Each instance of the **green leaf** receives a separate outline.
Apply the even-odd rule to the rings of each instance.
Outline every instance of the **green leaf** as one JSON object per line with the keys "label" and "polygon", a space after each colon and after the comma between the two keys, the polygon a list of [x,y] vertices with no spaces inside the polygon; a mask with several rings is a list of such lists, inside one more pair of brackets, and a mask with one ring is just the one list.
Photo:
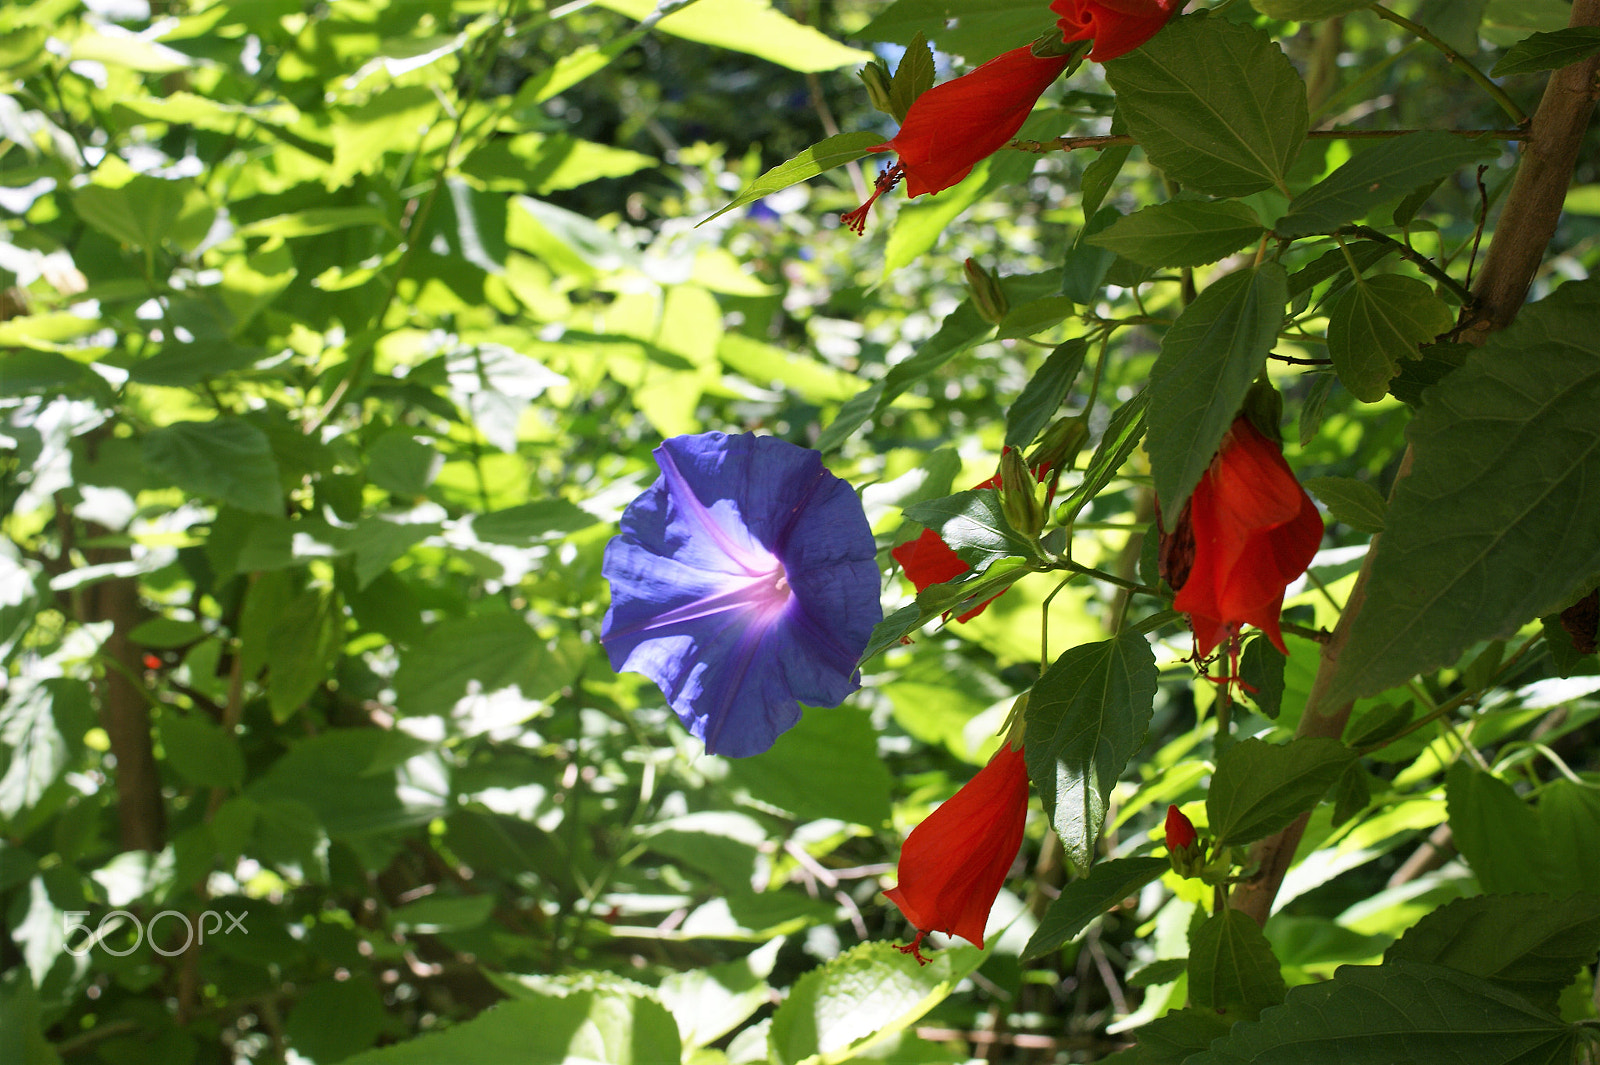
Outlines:
{"label": "green leaf", "polygon": [[1150,206],[1120,219],[1107,228],[1087,238],[1088,243],[1110,250],[1134,262],[1150,267],[1191,267],[1214,263],[1259,238],[1266,231],[1252,207],[1235,201],[1205,201],[1179,200]]}
{"label": "green leaf", "polygon": [[[1196,1053],[1207,1049],[1213,1041],[1228,1034],[1236,1018],[1220,1015],[1214,1010],[1187,1008],[1170,1012],[1130,1033],[1138,1040],[1136,1046],[1103,1059],[1108,1065],[1180,1065]],[[1167,964],[1164,960],[1152,963],[1147,968]],[[1183,959],[1177,959],[1180,975],[1182,971]]]}
{"label": "green leaf", "polygon": [[915,34],[903,53],[891,78],[890,87],[890,100],[895,119],[901,122],[916,98],[933,86],[936,74],[936,67],[932,50],[924,35],[920,31]]}
{"label": "green leaf", "polygon": [[1107,641],[1079,646],[1060,655],[1034,685],[1026,709],[1026,761],[1045,811],[1076,870],[1089,869],[1113,786],[1144,740],[1152,711],[1157,675],[1153,653],[1143,633],[1129,632]]}
{"label": "green leaf", "polygon": [[355,567],[358,589],[364,589],[385,572],[414,545],[442,531],[442,524],[435,522],[406,523],[374,514],[365,517],[350,531],[344,546],[355,555]]}
{"label": "green leaf", "polygon": [[168,342],[153,355],[135,364],[130,371],[130,379],[136,383],[174,387],[186,387],[207,379],[250,367],[269,354],[263,349],[216,339],[200,339],[190,343]]}
{"label": "green leaf", "polygon": [[390,927],[396,931],[429,934],[466,930],[482,926],[493,913],[496,899],[491,895],[451,895],[435,894],[401,906],[389,912]]}
{"label": "green leaf", "polygon": [[168,180],[139,173],[118,188],[90,183],[74,192],[72,201],[80,218],[120,242],[140,250],[156,250],[170,236],[173,226],[183,209],[185,199],[194,184],[188,179]]}
{"label": "green leaf", "polygon": [[390,733],[371,728],[341,728],[298,739],[246,787],[246,795],[262,804],[302,803],[315,817],[309,825],[300,818],[293,826],[296,831],[313,831],[320,825],[333,838],[356,838],[413,828],[445,814],[446,795],[428,792],[416,778],[403,787],[389,753],[394,741]]}
{"label": "green leaf", "polygon": [[1400,373],[1389,382],[1389,394],[1414,408],[1421,407],[1426,389],[1444,379],[1447,375],[1460,367],[1475,349],[1471,344],[1440,341],[1422,347],[1418,358],[1402,363]]}
{"label": "green leaf", "polygon": [[1491,74],[1496,77],[1533,73],[1561,68],[1580,61],[1600,52],[1600,27],[1586,26],[1576,26],[1550,32],[1536,32],[1513,45],[1491,70]]}
{"label": "green leaf", "polygon": [[166,762],[190,783],[204,787],[237,787],[243,782],[245,765],[237,740],[215,723],[198,714],[184,714],[170,708],[163,711],[160,722],[160,735]]}
{"label": "green leaf", "polygon": [[472,523],[473,534],[479,541],[517,546],[525,546],[554,537],[562,537],[597,524],[598,519],[577,505],[560,498],[548,498],[475,516]]}
{"label": "green leaf", "polygon": [[987,957],[986,952],[966,946],[941,949],[924,967],[886,942],[868,942],[847,951],[801,977],[773,1016],[770,1037],[772,1060],[780,1065],[831,1065],[848,1060],[873,1043],[906,1028],[947,997],[958,982],[971,972]]}
{"label": "green leaf", "polygon": [[1273,18],[1297,21],[1315,21],[1333,17],[1370,6],[1371,0],[1251,0],[1252,4],[1258,11]]}
{"label": "green leaf", "polygon": [[671,973],[662,980],[656,992],[676,1020],[685,1046],[691,1048],[705,1046],[732,1031],[768,1002],[772,992],[764,977],[770,974],[777,952],[783,942],[780,937],[744,958],[715,965],[690,968]]}
{"label": "green leaf", "polygon": [[1027,541],[1010,526],[1002,511],[998,493],[995,489],[975,489],[938,499],[915,504],[902,512],[905,518],[933,531],[965,562],[975,571],[981,572],[998,559],[1005,557],[1029,557],[1034,553]]}
{"label": "green leaf", "polygon": [[1455,321],[1449,306],[1423,281],[1403,275],[1383,274],[1359,280],[1336,298],[1329,310],[1328,348],[1340,380],[1353,395],[1365,402],[1376,402],[1385,396],[1391,379],[1400,372],[1403,362],[1419,359],[1419,347],[1450,329]]}
{"label": "green leaf", "polygon": [[[818,73],[872,61],[873,54],[846,46],[774,9],[768,0],[697,0],[693,3],[672,6],[656,26],[658,32],[755,56],[800,73]],[[601,5],[635,19],[645,20],[661,8],[655,0],[599,0]]]}
{"label": "green leaf", "polygon": [[1209,465],[1276,341],[1287,301],[1287,277],[1281,266],[1271,262],[1236,271],[1207,287],[1167,331],[1151,375],[1147,442],[1155,488],[1168,528],[1174,527],[1185,502]]}
{"label": "green leaf", "polygon": [[145,433],[141,444],[145,464],[187,493],[215,499],[252,513],[282,515],[283,498],[278,469],[266,434],[242,419],[225,417],[206,422],[177,422]]}
{"label": "green leaf", "polygon": [[1335,739],[1299,738],[1279,746],[1254,738],[1247,738],[1227,748],[1218,759],[1206,800],[1208,821],[1219,846],[1247,844],[1283,829],[1316,804],[1355,758],[1355,753]]}
{"label": "green leaf", "polygon": [[462,698],[477,690],[486,696],[515,686],[525,700],[541,699],[560,688],[568,679],[557,667],[543,639],[520,617],[506,612],[468,617],[451,617],[439,622],[422,642],[404,651],[395,677],[396,705],[402,713],[411,715],[432,714],[449,715]]}
{"label": "green leaf", "polygon": [[338,1062],[372,1046],[385,1026],[387,1016],[383,1000],[370,977],[360,973],[352,973],[347,978],[319,980],[301,989],[284,1025],[284,1032],[296,1053],[317,1062]]}
{"label": "green leaf", "polygon": [[1339,1065],[1462,1065],[1562,1065],[1572,1060],[1578,1030],[1486,980],[1440,966],[1408,961],[1376,966],[1343,965],[1330,982],[1299,987],[1290,992],[1283,1006],[1265,1010],[1258,1021],[1237,1024],[1228,1037],[1213,1043],[1210,1051],[1187,1059],[1186,1065],[1228,1065],[1338,1061]]}
{"label": "green leaf", "polygon": [[56,721],[55,711],[61,683],[82,686],[73,680],[58,683],[13,684],[4,703],[0,707],[0,818],[10,821],[37,805],[68,765],[71,749],[63,729]]}
{"label": "green leaf", "polygon": [[1141,48],[1105,64],[1105,75],[1117,98],[1118,112],[1152,163],[1187,188],[1219,197],[1239,197],[1274,186],[1287,193],[1286,175],[1309,128],[1305,86],[1292,64],[1266,32],[1246,25],[1198,14],[1177,18]]}
{"label": "green leaf", "polygon": [[1600,944],[1600,897],[1588,893],[1559,898],[1544,894],[1488,895],[1459,899],[1426,915],[1385,952],[1384,962],[1407,960],[1437,964],[1486,979],[1554,1014],[1561,992],[1583,968],[1594,963]]}
{"label": "green leaf", "polygon": [[765,172],[739,192],[732,201],[702,221],[702,225],[729,211],[816,176],[834,167],[848,163],[870,154],[870,149],[884,141],[882,135],[867,130],[834,135],[808,148],[789,160]]}
{"label": "green leaf", "polygon": [[1022,960],[1026,961],[1052,953],[1075,938],[1097,918],[1160,877],[1172,867],[1165,857],[1131,857],[1096,863],[1087,874],[1068,883],[1049,907],[1022,953]]}
{"label": "green leaf", "polygon": [[280,722],[287,721],[328,679],[343,652],[343,605],[338,593],[325,588],[308,588],[289,601],[274,622],[268,639],[266,662],[269,672],[268,699],[273,718]]}
{"label": "green leaf", "polygon": [[1495,334],[1457,370],[1433,387],[1408,431],[1416,457],[1411,474],[1398,481],[1373,558],[1366,599],[1326,696],[1328,705],[1379,691],[1460,658],[1469,645],[1482,639],[1510,638],[1522,623],[1563,606],[1600,567],[1600,430],[1593,413],[1600,408],[1600,280],[1567,283],[1547,299],[1526,307],[1511,328]]}
{"label": "green leaf", "polygon": [[1069,525],[1084,506],[1109,484],[1144,437],[1150,390],[1146,388],[1137,393],[1113,413],[1100,442],[1085,469],[1083,481],[1057,511],[1057,523]]}
{"label": "green leaf", "polygon": [[54,1047],[43,1035],[45,1025],[40,1000],[24,968],[14,966],[0,977],[0,1059],[14,1065],[61,1065],[61,1059]]}
{"label": "green leaf", "polygon": [[1003,340],[1030,337],[1056,326],[1073,314],[1074,303],[1065,296],[1056,295],[1023,302],[1013,305],[996,327],[996,339]]}
{"label": "green leaf", "polygon": [[1037,0],[897,0],[858,33],[862,40],[887,41],[909,45],[915,33],[922,32],[936,43],[940,51],[963,56],[969,63],[981,63],[1010,48],[1026,44],[1041,32],[1041,18],[1048,27],[1049,12],[1042,13]]}
{"label": "green leaf", "polygon": [[1362,150],[1322,181],[1292,199],[1289,212],[1272,227],[1279,237],[1294,238],[1330,232],[1365,215],[1374,207],[1407,194],[1417,187],[1435,182],[1463,166],[1496,156],[1500,149],[1496,143],[1438,131],[1423,131],[1384,141]]}
{"label": "green leaf", "polygon": [[526,997],[501,1003],[445,1029],[345,1058],[342,1065],[482,1065],[486,1062],[515,1062],[519,1065],[562,1065],[574,1062],[602,1062],[608,1065],[677,1065],[682,1053],[677,1027],[669,1012],[643,988],[618,980],[615,985],[562,987],[547,979]]}
{"label": "green leaf", "polygon": [[1282,1003],[1287,990],[1278,961],[1261,928],[1251,916],[1230,907],[1224,907],[1192,932],[1188,968],[1190,997],[1193,1005],[1254,1019],[1264,1008]]}
{"label": "green leaf", "polygon": [[1456,762],[1447,773],[1447,808],[1455,845],[1472,868],[1484,890],[1493,893],[1538,892],[1551,889],[1553,879],[1559,876],[1540,819],[1532,807],[1517,796],[1510,786],[1489,773],[1473,768],[1465,762]]}
{"label": "green leaf", "polygon": [[1246,695],[1265,716],[1275,720],[1279,715],[1285,690],[1285,673],[1286,659],[1264,634],[1257,634],[1245,643],[1239,666],[1240,680],[1247,686]]}
{"label": "green leaf", "polygon": [[1380,493],[1368,483],[1350,478],[1334,477],[1323,477],[1306,479],[1302,485],[1313,495],[1325,504],[1334,519],[1347,525],[1359,532],[1375,535],[1383,530],[1387,505]]}
{"label": "green leaf", "polygon": [[1088,343],[1080,338],[1074,338],[1055,347],[1006,412],[1005,446],[1019,448],[1028,446],[1049,423],[1065,399],[1084,364]]}
{"label": "green leaf", "polygon": [[[807,709],[798,724],[781,735],[770,750],[751,757],[729,760],[727,784],[745,790],[754,799],[786,811],[803,821],[834,819],[875,828],[890,820],[892,779],[877,750],[877,734],[866,711],[850,707]],[[818,788],[819,780],[829,780],[829,787]]]}

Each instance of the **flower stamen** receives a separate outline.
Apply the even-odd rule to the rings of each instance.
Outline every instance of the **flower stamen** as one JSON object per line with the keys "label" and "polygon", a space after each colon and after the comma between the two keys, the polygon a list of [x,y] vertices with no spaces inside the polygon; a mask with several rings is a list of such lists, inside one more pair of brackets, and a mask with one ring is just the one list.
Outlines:
{"label": "flower stamen", "polygon": [[841,223],[858,235],[864,235],[868,214],[872,206],[879,197],[893,188],[903,175],[903,167],[899,162],[880,171],[875,181],[872,193],[864,203],[855,209],[840,216]]}

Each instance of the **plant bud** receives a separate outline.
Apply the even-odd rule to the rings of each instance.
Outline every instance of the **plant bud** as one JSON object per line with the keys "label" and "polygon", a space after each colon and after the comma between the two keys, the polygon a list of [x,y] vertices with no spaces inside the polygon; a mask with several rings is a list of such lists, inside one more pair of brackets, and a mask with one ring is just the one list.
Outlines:
{"label": "plant bud", "polygon": [[1059,419],[1047,427],[1039,445],[1028,458],[1030,466],[1041,471],[1048,470],[1063,471],[1071,469],[1076,457],[1088,440],[1089,430],[1087,419],[1081,415]]}
{"label": "plant bud", "polygon": [[1182,813],[1176,805],[1169,805],[1164,827],[1166,844],[1173,869],[1181,876],[1188,878],[1199,877],[1206,864],[1205,859],[1206,845],[1201,841],[1193,824],[1187,816]]}
{"label": "plant bud", "polygon": [[966,280],[974,305],[986,322],[998,325],[1009,311],[1009,304],[997,278],[988,272],[972,258],[967,258],[964,264]]}
{"label": "plant bud", "polygon": [[892,102],[891,77],[887,67],[882,61],[878,60],[865,66],[858,71],[858,76],[863,81],[871,103],[874,108],[899,120],[904,116],[897,115]]}
{"label": "plant bud", "polygon": [[1044,504],[1040,487],[1025,462],[1019,449],[1007,448],[1002,453],[1000,465],[1000,499],[1003,513],[1012,528],[1032,541],[1036,539],[1045,522],[1047,510]]}

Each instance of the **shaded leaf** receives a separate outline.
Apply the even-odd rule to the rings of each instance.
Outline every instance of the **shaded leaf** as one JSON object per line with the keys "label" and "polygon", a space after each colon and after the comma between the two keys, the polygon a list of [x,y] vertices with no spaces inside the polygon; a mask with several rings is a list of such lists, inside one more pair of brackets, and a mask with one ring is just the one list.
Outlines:
{"label": "shaded leaf", "polygon": [[1106,813],[1109,792],[1142,742],[1151,716],[1157,676],[1154,655],[1144,635],[1132,631],[1110,640],[1076,647],[1059,656],[1034,685],[1027,703],[1025,751],[1029,774],[1069,859],[1077,870],[1088,869]]}
{"label": "shaded leaf", "polygon": [[1224,906],[1191,934],[1188,969],[1190,994],[1193,1005],[1253,1019],[1265,1008],[1283,1002],[1286,990],[1279,963],[1260,926],[1247,913]]}
{"label": "shaded leaf", "polygon": [[1593,964],[1600,945],[1600,896],[1581,894],[1559,899],[1547,894],[1486,895],[1456,900],[1424,916],[1384,953],[1384,961],[1408,960],[1438,964],[1490,980],[1543,1009],[1556,1013],[1558,996],[1583,967]]}
{"label": "shaded leaf", "polygon": [[1174,527],[1179,513],[1213,457],[1277,340],[1287,301],[1287,278],[1281,266],[1271,262],[1237,271],[1208,286],[1167,331],[1151,375],[1147,443],[1154,484],[1168,528]]}
{"label": "shaded leaf", "polygon": [[1093,866],[1086,875],[1066,884],[1057,898],[1053,900],[1021,955],[1025,961],[1051,953],[1076,937],[1098,917],[1160,877],[1172,867],[1165,857],[1132,857],[1100,862]]}
{"label": "shaded leaf", "polygon": [[1285,176],[1305,137],[1309,122],[1304,83],[1271,36],[1254,27],[1200,14],[1179,17],[1139,49],[1105,64],[1105,76],[1116,94],[1119,114],[1152,163],[1186,187],[1218,197],[1237,197],[1275,186],[1286,191]]}
{"label": "shaded leaf", "polygon": [[1355,758],[1354,752],[1335,739],[1299,738],[1280,746],[1249,737],[1227,748],[1218,759],[1206,800],[1208,821],[1219,846],[1249,843],[1285,828],[1303,812],[1313,807]]}
{"label": "shaded leaf", "polygon": [[1448,968],[1406,960],[1377,966],[1344,965],[1328,983],[1302,986],[1290,992],[1284,1004],[1264,1011],[1258,1021],[1240,1023],[1206,1053],[1189,1058],[1186,1065],[1227,1065],[1335,1061],[1343,1065],[1462,1065],[1554,1065],[1570,1061],[1578,1030],[1486,980]]}
{"label": "shaded leaf", "polygon": [[1511,637],[1522,623],[1562,606],[1600,566],[1600,424],[1593,415],[1600,406],[1600,280],[1567,283],[1546,300],[1527,306],[1511,328],[1497,333],[1459,369],[1431,388],[1408,433],[1416,456],[1412,472],[1398,482],[1375,550],[1365,604],[1356,618],[1326,697],[1327,705],[1376,692],[1456,660],[1477,640]]}

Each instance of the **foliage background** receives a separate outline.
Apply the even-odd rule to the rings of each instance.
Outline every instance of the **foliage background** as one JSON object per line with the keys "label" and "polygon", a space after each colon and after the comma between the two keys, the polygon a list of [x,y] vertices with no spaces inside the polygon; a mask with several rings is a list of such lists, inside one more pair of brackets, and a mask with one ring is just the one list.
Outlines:
{"label": "foliage background", "polygon": [[[612,674],[595,640],[606,599],[598,563],[622,506],[656,475],[648,450],[665,434],[753,428],[814,444],[847,403],[961,314],[963,258],[1008,275],[1014,302],[1076,284],[1084,317],[1048,316],[925,373],[829,459],[862,493],[884,552],[917,531],[899,512],[991,475],[1010,407],[1055,344],[1103,321],[1131,320],[1061,408],[1087,414],[1093,440],[1146,379],[1181,291],[1173,276],[1079,241],[1090,153],[1002,153],[931,202],[891,202],[862,241],[836,227],[864,183],[847,167],[696,226],[759,174],[840,129],[892,131],[852,75],[876,51],[894,61],[921,29],[955,70],[1031,38],[1054,20],[1040,5],[989,5],[950,29],[931,4],[697,2],[661,19],[633,0],[546,7],[522,0],[36,2],[0,10],[0,220],[0,404],[6,541],[0,545],[0,914],[0,1059],[10,1062],[604,1060],[1098,1061],[1191,994],[1190,929],[1211,891],[1171,875],[1134,891],[1084,933],[1024,961],[1025,947],[1073,869],[1037,811],[987,951],[953,945],[922,971],[891,950],[909,931],[882,897],[903,835],[985,761],[1009,705],[1039,677],[1044,577],[1021,583],[973,623],[933,629],[868,664],[864,691],[838,710],[814,710],[768,754],[736,763],[699,755],[647,681]],[[1374,751],[1317,810],[1265,935],[1289,986],[1327,979],[1341,963],[1372,963],[1426,912],[1481,891],[1587,891],[1600,882],[1594,663],[1520,640],[1477,642],[1460,662],[1360,707],[1348,738],[1358,748],[1464,692],[1462,713]],[[1441,59],[1366,12],[1301,25],[1233,3],[1226,16],[1272,33],[1303,73],[1317,117],[1367,128],[1496,128],[1506,120]],[[1209,684],[1196,684],[1184,633],[1169,626],[1156,636],[1161,681],[1147,738],[1114,791],[1101,853],[1119,859],[1151,850],[1167,802],[1197,805],[1219,753]],[[1397,398],[1361,405],[1322,369],[1274,365],[1300,476],[1344,477],[1386,495],[1411,413]],[[1077,525],[1076,558],[1135,579],[1154,510],[1147,464],[1136,454]],[[1518,40],[1568,21],[1560,0],[1400,5],[1486,67]],[[1468,167],[1427,198],[1406,235],[1461,277],[1484,201]],[[1309,631],[1332,626],[1373,528],[1339,519],[1289,614]],[[1600,204],[1590,152],[1532,295],[1591,272]],[[1114,586],[1074,583],[1052,601],[1048,640],[1055,653],[1114,633],[1128,603]],[[1107,133],[1113,100],[1097,66],[1049,92],[1024,136]],[[1316,671],[1316,643],[1293,636],[1277,715],[1241,712],[1234,731],[1280,741],[1293,733]],[[1105,203],[1126,215],[1173,192],[1135,151]],[[136,938],[158,912],[241,914],[245,929],[185,945],[175,918]],[[1592,953],[1558,989],[1566,1021],[1593,1020]],[[1296,180],[1309,185],[1348,156],[1331,140],[1300,156]],[[1482,175],[1488,204],[1500,204],[1513,157],[1502,150]],[[1544,75],[1499,79],[1531,111]],[[888,578],[889,609],[910,590]]]}

